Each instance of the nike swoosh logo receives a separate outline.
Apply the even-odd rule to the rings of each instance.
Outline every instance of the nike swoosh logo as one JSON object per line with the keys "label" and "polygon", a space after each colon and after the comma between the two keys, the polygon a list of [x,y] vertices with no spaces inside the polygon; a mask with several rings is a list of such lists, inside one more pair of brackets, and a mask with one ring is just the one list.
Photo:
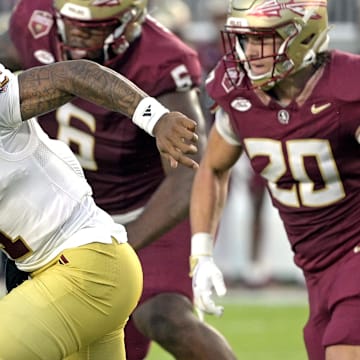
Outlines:
{"label": "nike swoosh logo", "polygon": [[327,103],[319,106],[317,106],[314,104],[312,105],[311,110],[312,114],[314,114],[314,115],[319,113],[323,111],[331,106],[331,103]]}

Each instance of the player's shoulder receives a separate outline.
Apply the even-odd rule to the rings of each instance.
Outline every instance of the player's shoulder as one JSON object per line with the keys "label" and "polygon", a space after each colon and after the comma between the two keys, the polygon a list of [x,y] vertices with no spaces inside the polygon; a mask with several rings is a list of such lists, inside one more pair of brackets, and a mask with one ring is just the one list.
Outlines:
{"label": "player's shoulder", "polygon": [[244,71],[238,67],[234,66],[233,68],[225,66],[224,59],[220,59],[212,71],[208,75],[205,81],[206,90],[211,97],[217,101],[221,101],[221,99],[231,97],[231,94],[236,92],[237,95],[243,95],[246,93],[249,97],[249,92],[248,79]]}
{"label": "player's shoulder", "polygon": [[24,20],[24,17],[30,17],[33,13],[33,12],[37,10],[40,11],[46,11],[50,13],[54,13],[53,12],[52,0],[21,0],[17,2],[15,7],[12,13],[12,17],[17,16],[19,21]]}
{"label": "player's shoulder", "polygon": [[142,32],[140,37],[137,41],[133,43],[129,49],[129,57],[127,57],[126,62],[119,62],[120,70],[136,83],[141,84],[143,89],[153,96],[157,96],[166,92],[181,91],[200,85],[202,72],[199,58],[197,52],[191,48],[180,39],[149,16],[148,15],[142,26]]}
{"label": "player's shoulder", "polygon": [[360,85],[357,80],[357,76],[353,75],[360,73],[360,55],[333,49],[330,53],[330,59],[325,72],[324,77],[328,79],[327,91],[331,92],[334,97],[340,100],[349,101],[360,100]]}
{"label": "player's shoulder", "polygon": [[360,66],[360,54],[357,54],[339,50],[333,50],[331,51],[330,52],[331,62],[332,62],[334,66],[339,67],[338,72],[342,72],[340,71],[343,70],[343,67],[348,65],[353,66]]}
{"label": "player's shoulder", "polygon": [[178,57],[180,56],[198,58],[197,52],[192,48],[183,40],[160,23],[155,19],[149,15],[147,15],[146,20],[143,25],[143,32],[142,36],[147,45],[153,49],[153,52],[160,52],[163,56],[170,57]]}
{"label": "player's shoulder", "polygon": [[54,24],[54,10],[52,4],[52,0],[20,0],[15,7],[11,15],[9,27],[10,33],[13,40],[17,38],[25,37],[29,36],[29,39],[37,39],[47,35]]}
{"label": "player's shoulder", "polygon": [[57,33],[55,26],[55,15],[51,0],[20,0],[11,16],[9,27],[9,34],[13,44],[17,51],[24,67],[27,68],[44,64],[48,64],[54,61],[53,49],[55,48]]}
{"label": "player's shoulder", "polygon": [[7,69],[0,63],[0,106],[1,110],[0,115],[0,127],[14,127],[18,126],[21,122],[20,108],[19,93],[18,82],[17,78],[11,71]]}
{"label": "player's shoulder", "polygon": [[4,93],[4,92],[8,91],[9,84],[11,83],[17,82],[17,79],[14,73],[8,69],[1,63],[0,64],[0,93]]}

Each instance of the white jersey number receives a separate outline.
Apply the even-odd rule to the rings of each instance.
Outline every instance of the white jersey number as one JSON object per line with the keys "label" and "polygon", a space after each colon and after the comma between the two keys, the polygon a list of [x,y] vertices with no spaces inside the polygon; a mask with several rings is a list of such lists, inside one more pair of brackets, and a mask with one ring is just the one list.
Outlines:
{"label": "white jersey number", "polygon": [[[75,143],[78,147],[78,152],[76,155],[83,169],[88,170],[96,171],[98,168],[95,158],[95,137],[91,134],[94,134],[96,129],[96,120],[94,116],[70,103],[68,103],[60,107],[56,112],[56,116],[59,126],[58,134],[57,138],[68,144]],[[74,118],[83,123],[89,130],[90,134],[72,127],[70,121]]]}
{"label": "white jersey number", "polygon": [[[293,184],[290,189],[280,189],[277,184],[280,179],[287,171],[287,165],[280,141],[263,138],[252,138],[250,139],[245,139],[244,143],[251,159],[257,156],[265,156],[269,158],[269,163],[260,174],[267,179],[269,188],[274,198],[286,206],[295,207],[305,206],[310,207],[317,207],[326,206],[337,202],[345,197],[345,193],[333,155],[329,141],[320,139],[312,139],[290,140],[286,142],[286,149],[288,157],[289,170],[293,177],[299,184]],[[307,157],[312,157],[316,160],[324,185],[321,189],[315,189],[315,184],[309,176],[306,169],[304,159]]]}
{"label": "white jersey number", "polygon": [[15,259],[24,258],[26,255],[31,253],[31,249],[27,247],[26,243],[20,235],[13,239],[6,234],[4,232],[0,231],[0,247],[13,259]]}
{"label": "white jersey number", "polygon": [[192,88],[192,81],[191,77],[187,68],[184,64],[178,66],[171,71],[171,75],[176,85],[178,91],[186,91]]}

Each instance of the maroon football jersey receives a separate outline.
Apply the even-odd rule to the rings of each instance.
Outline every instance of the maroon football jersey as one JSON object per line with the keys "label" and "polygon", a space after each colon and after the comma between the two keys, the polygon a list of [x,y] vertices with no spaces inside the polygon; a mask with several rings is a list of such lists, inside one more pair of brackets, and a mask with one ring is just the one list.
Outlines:
{"label": "maroon football jersey", "polygon": [[[96,203],[112,214],[120,214],[143,206],[164,178],[160,156],[156,146],[155,139],[136,126],[127,118],[120,114],[109,111],[82,100],[76,100],[61,107],[57,111],[38,118],[40,124],[50,136],[58,138],[68,143],[77,156],[93,189]],[[113,63],[111,67],[138,85],[150,95],[155,97],[170,92],[199,85],[201,78],[201,70],[197,53],[149,17],[142,26],[142,34],[130,47],[123,58]],[[19,3],[10,21],[10,35],[18,51],[21,55],[24,68],[55,62],[57,51],[56,40],[57,36],[51,0],[24,0]]]}
{"label": "maroon football jersey", "polygon": [[[330,62],[313,76],[299,97],[286,107],[282,107],[273,99],[258,90],[253,90],[246,86],[249,80],[244,74],[231,78],[236,71],[226,71],[221,60],[207,81],[207,90],[212,98],[229,114],[232,127],[243,145],[245,151],[250,158],[253,169],[267,180],[267,185],[273,204],[278,210],[284,224],[295,255],[295,262],[306,271],[318,271],[330,265],[342,255],[360,242],[360,228],[358,224],[360,197],[360,148],[355,134],[360,125],[360,84],[354,75],[360,73],[360,56],[338,52],[332,52]],[[233,87],[234,80],[240,82],[240,86]]]}

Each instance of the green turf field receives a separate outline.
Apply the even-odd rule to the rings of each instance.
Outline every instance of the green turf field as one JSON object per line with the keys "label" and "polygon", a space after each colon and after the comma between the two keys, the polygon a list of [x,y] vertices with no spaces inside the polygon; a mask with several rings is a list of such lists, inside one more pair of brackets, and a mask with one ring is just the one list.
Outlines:
{"label": "green turf field", "polygon": [[[210,316],[205,319],[225,335],[230,343],[239,359],[240,360],[307,360],[302,338],[302,329],[307,317],[307,308],[305,304],[282,305],[276,304],[269,305],[259,304],[252,305],[236,303],[225,304],[225,311],[223,317],[219,319]],[[154,343],[146,360],[170,360],[174,358]]]}

